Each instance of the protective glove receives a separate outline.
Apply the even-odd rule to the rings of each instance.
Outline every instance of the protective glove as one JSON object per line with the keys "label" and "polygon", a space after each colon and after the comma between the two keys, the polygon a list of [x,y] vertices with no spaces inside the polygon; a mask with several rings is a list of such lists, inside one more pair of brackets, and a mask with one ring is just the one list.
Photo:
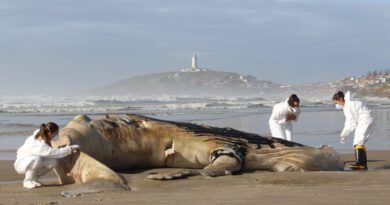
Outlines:
{"label": "protective glove", "polygon": [[78,146],[80,145],[70,145],[70,147],[72,151],[73,152],[78,151],[80,147]]}
{"label": "protective glove", "polygon": [[286,121],[295,120],[296,120],[296,115],[292,114],[288,114],[286,118]]}
{"label": "protective glove", "polygon": [[345,144],[345,141],[347,136],[343,135],[340,135],[340,142],[341,144]]}
{"label": "protective glove", "polygon": [[171,155],[175,153],[174,143],[172,141],[171,147],[168,147],[165,151],[165,158],[166,158]]}

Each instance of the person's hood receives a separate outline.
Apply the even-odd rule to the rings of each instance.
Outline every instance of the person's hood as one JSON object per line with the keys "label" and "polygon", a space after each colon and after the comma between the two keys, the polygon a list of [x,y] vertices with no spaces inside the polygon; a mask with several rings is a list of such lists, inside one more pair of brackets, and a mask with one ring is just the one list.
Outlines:
{"label": "person's hood", "polygon": [[347,91],[344,97],[344,99],[346,102],[351,100],[351,92],[349,91]]}
{"label": "person's hood", "polygon": [[40,129],[36,129],[38,130],[35,130],[33,136],[34,136],[34,140],[42,141],[44,140],[40,137],[37,139],[35,139],[35,136],[39,133]]}
{"label": "person's hood", "polygon": [[288,97],[285,101],[285,102],[294,114],[295,113],[297,112],[299,108],[295,108],[290,106],[288,103],[289,98]]}

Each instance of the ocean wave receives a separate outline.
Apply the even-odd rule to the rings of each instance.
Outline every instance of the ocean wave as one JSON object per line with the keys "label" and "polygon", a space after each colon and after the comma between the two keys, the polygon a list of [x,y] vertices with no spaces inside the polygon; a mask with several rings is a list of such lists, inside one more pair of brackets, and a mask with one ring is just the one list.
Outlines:
{"label": "ocean wave", "polygon": [[39,125],[32,124],[28,123],[0,123],[0,137],[7,136],[26,136],[30,134],[31,134],[32,130],[39,128]]}
{"label": "ocean wave", "polygon": [[31,135],[32,131],[31,133],[31,130],[25,130],[23,131],[0,131],[0,137],[7,136],[27,136]]}
{"label": "ocean wave", "polygon": [[[80,112],[111,112],[133,110],[188,110],[211,109],[254,109],[267,107],[271,107],[279,101],[265,99],[257,96],[247,97],[229,97],[207,96],[200,97],[192,96],[170,96],[166,95],[137,98],[130,96],[112,96],[108,97],[90,96],[56,97],[39,95],[37,96],[6,97],[0,97],[0,112],[7,113],[37,113]],[[320,100],[322,99],[311,99],[301,103],[303,107],[312,107],[329,106],[331,102]],[[390,100],[376,99],[377,104],[383,105],[390,105]]]}
{"label": "ocean wave", "polygon": [[38,127],[38,125],[32,124],[16,123],[0,123],[0,128],[34,128]]}
{"label": "ocean wave", "polygon": [[25,112],[29,113],[42,112],[105,112],[112,111],[135,110],[179,110],[188,109],[192,110],[197,109],[238,109],[259,107],[268,103],[263,98],[247,98],[239,97],[235,98],[213,97],[204,97],[182,96],[178,97],[174,96],[152,96],[141,98],[135,98],[128,96],[122,96],[100,97],[93,96],[71,97],[30,96],[24,97],[0,97],[0,112],[11,113],[21,113]]}

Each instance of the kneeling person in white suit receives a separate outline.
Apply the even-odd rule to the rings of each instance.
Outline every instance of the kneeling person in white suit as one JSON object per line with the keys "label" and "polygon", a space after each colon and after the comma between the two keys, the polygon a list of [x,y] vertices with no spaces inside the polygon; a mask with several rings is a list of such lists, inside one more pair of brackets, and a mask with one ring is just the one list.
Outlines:
{"label": "kneeling person in white suit", "polygon": [[300,109],[299,108],[300,104],[300,100],[296,94],[292,94],[285,102],[277,103],[273,108],[272,114],[269,120],[269,124],[272,136],[290,141],[293,141],[292,125],[292,121],[296,122],[300,113]]}
{"label": "kneeling person in white suit", "polygon": [[71,154],[73,151],[78,149],[78,145],[67,146],[60,148],[54,148],[50,145],[52,140],[56,140],[56,136],[58,136],[59,128],[57,124],[51,122],[41,125],[39,130],[34,131],[34,134],[27,138],[24,143],[17,151],[17,158],[14,164],[15,170],[20,174],[25,174],[25,178],[22,185],[26,188],[35,188],[43,185],[38,181],[38,178],[44,175],[57,166],[58,159],[63,158]]}

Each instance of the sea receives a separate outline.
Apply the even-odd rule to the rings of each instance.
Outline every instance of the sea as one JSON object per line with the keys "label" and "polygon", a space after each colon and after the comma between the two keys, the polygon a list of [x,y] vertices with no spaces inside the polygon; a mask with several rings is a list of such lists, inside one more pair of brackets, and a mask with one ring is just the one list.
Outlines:
{"label": "sea", "polygon": [[[97,96],[77,96],[59,97],[39,95],[38,96],[0,97],[0,160],[14,160],[17,148],[21,146],[26,138],[32,134],[34,130],[38,128],[40,124],[52,121],[63,127],[74,117],[79,114],[86,114],[93,118],[110,114],[125,114],[132,113],[160,119],[194,123],[220,127],[228,127],[247,132],[254,133],[264,136],[270,136],[268,121],[272,111],[272,106],[279,100],[269,100],[257,97],[198,97],[184,96],[180,97],[166,96],[136,98],[128,96],[101,97]],[[353,135],[348,138],[345,144],[340,144],[339,135],[343,127],[345,118],[341,110],[336,110],[330,101],[318,99],[319,100],[301,101],[301,114],[298,121],[293,124],[294,141],[300,143],[311,146],[332,145],[338,152],[343,153],[353,152],[352,142]],[[367,150],[390,150],[390,99],[384,98],[362,98],[372,110],[375,118],[375,130],[366,144]]]}

